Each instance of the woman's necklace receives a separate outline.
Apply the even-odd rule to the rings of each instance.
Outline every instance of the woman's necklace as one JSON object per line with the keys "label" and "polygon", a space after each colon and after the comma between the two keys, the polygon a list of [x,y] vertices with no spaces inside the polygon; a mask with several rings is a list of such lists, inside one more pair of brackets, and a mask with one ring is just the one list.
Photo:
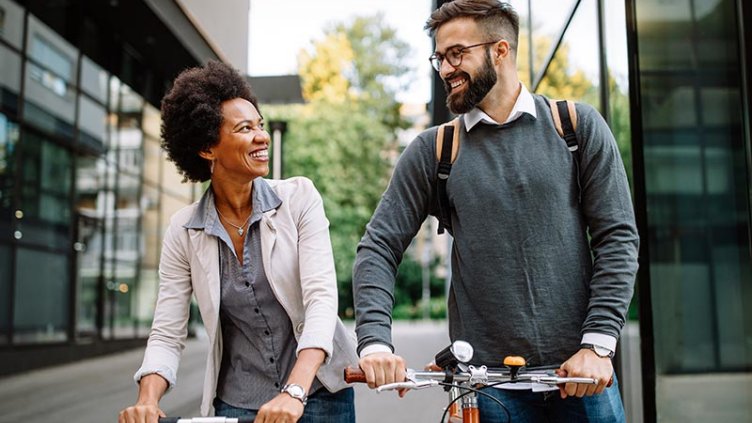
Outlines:
{"label": "woman's necklace", "polygon": [[237,229],[237,231],[238,235],[242,237],[245,233],[246,232],[244,228],[248,223],[253,213],[251,212],[248,217],[243,224],[239,226],[234,224],[221,213],[218,208],[215,208],[220,217],[221,218],[226,222],[232,226]]}

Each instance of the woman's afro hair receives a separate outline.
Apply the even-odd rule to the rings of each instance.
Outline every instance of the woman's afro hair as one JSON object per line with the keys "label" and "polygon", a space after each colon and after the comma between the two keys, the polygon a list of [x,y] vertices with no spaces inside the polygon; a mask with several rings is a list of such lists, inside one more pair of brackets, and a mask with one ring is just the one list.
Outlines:
{"label": "woman's afro hair", "polygon": [[223,102],[237,98],[247,99],[258,110],[257,100],[248,82],[235,70],[222,62],[210,61],[204,66],[187,69],[179,74],[172,87],[162,99],[161,108],[162,123],[161,127],[162,147],[184,177],[184,181],[201,182],[208,180],[211,176],[209,162],[199,156],[199,152],[207,150],[218,142],[220,129],[223,118],[221,107]]}

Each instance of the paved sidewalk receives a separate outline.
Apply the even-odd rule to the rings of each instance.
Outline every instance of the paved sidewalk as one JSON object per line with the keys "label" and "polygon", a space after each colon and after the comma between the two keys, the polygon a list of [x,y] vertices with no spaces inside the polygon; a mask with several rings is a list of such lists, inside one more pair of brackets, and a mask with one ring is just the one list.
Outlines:
{"label": "paved sidewalk", "polygon": [[[137,392],[132,376],[142,360],[143,349],[136,349],[121,353],[61,366],[38,370],[0,379],[0,423],[37,423],[62,422],[95,423],[116,422],[119,410],[135,401]],[[446,401],[445,393],[438,389],[410,393],[407,398],[399,399],[395,393],[378,394],[361,385],[355,388],[358,423],[371,423],[387,421],[402,422],[431,422],[438,421]],[[188,342],[181,361],[177,387],[162,399],[161,406],[168,415],[181,416],[198,416],[207,345],[205,339],[199,338]],[[410,367],[420,367],[433,357],[436,352],[448,344],[445,322],[398,322],[394,328],[394,341],[398,351],[405,357]]]}

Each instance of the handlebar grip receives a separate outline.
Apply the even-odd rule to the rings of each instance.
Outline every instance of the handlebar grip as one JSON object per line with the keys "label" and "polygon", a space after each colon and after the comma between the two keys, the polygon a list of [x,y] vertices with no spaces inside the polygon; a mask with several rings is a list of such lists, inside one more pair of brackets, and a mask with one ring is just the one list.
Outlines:
{"label": "handlebar grip", "polygon": [[181,417],[161,417],[163,418],[159,418],[158,422],[161,423],[177,423]]}
{"label": "handlebar grip", "polygon": [[367,383],[365,373],[359,368],[348,367],[344,369],[344,381],[347,383]]}

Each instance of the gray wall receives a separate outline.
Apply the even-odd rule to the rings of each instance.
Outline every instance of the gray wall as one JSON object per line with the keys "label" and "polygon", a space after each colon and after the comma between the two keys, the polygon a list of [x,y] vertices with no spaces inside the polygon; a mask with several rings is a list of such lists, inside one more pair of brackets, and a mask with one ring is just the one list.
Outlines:
{"label": "gray wall", "polygon": [[199,28],[209,43],[224,56],[223,58],[243,73],[247,73],[248,53],[249,19],[250,0],[223,0],[218,8],[218,3],[204,0],[176,0],[188,16]]}

